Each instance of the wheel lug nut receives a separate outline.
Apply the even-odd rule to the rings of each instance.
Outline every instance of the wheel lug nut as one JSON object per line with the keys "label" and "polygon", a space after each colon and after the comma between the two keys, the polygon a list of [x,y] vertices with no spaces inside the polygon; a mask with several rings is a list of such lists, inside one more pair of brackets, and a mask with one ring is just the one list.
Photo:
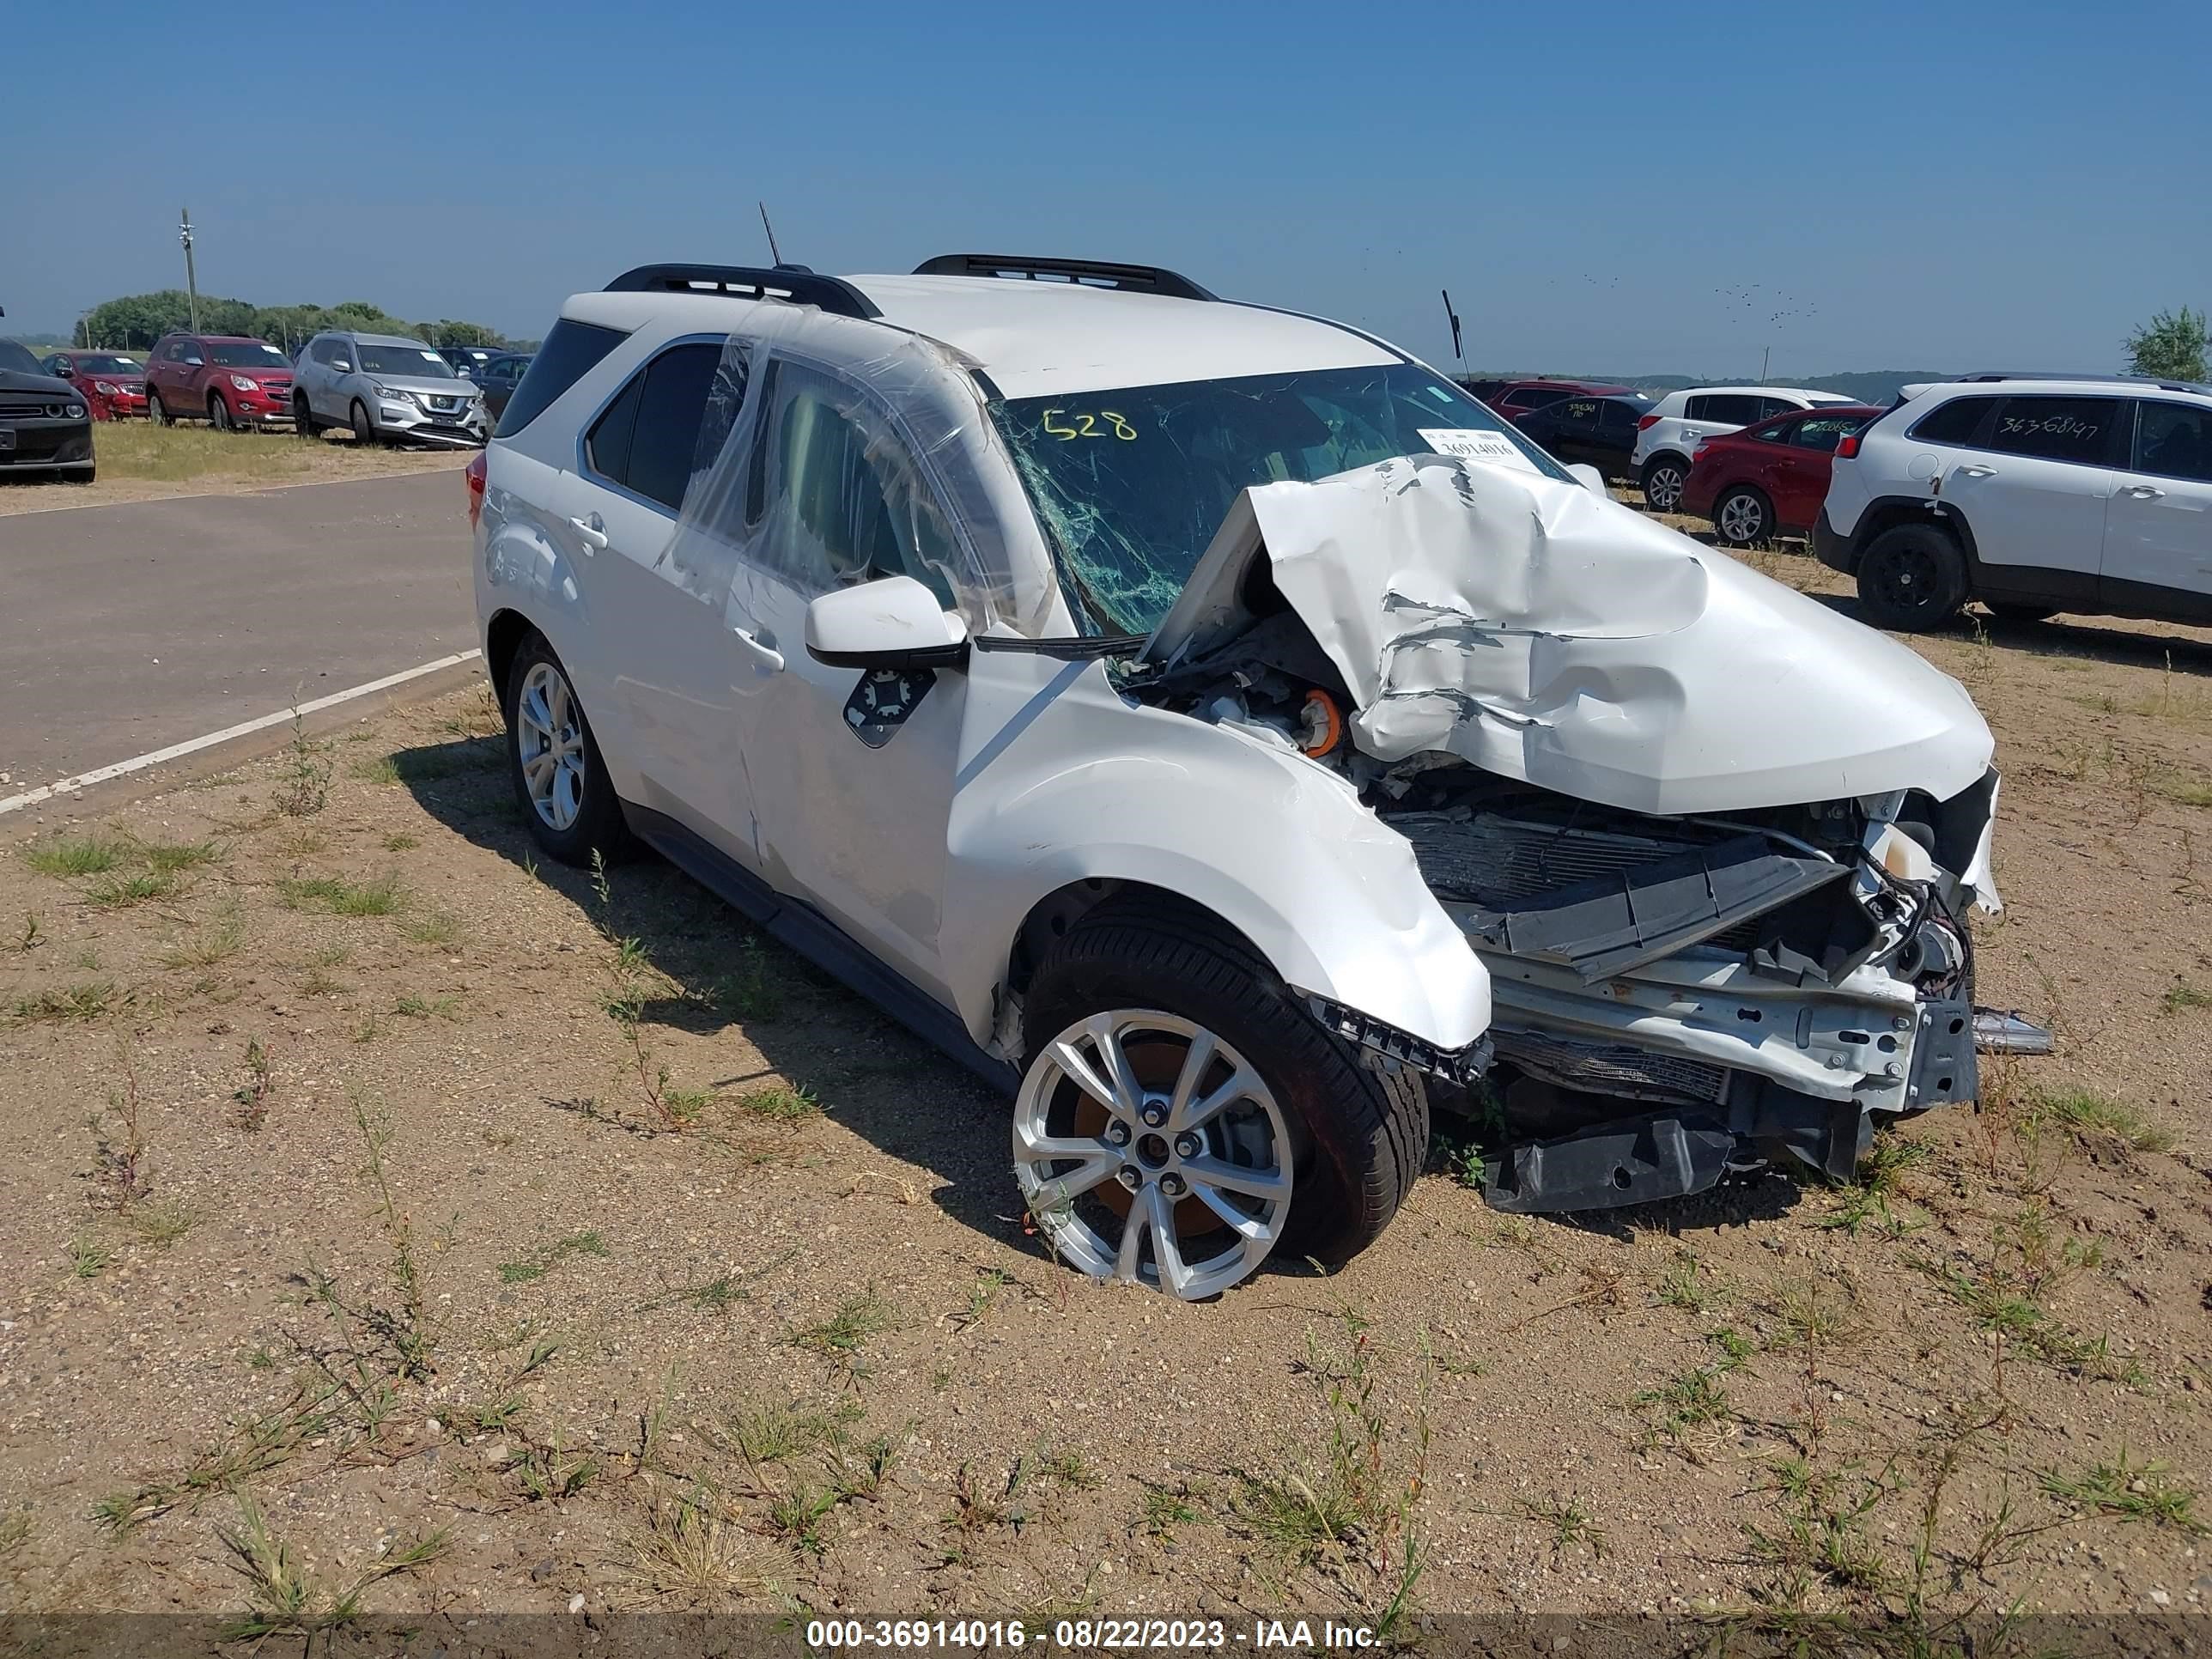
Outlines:
{"label": "wheel lug nut", "polygon": [[1141,1187],[1143,1176],[1135,1167],[1126,1166],[1118,1171],[1117,1178],[1125,1188],[1133,1191]]}
{"label": "wheel lug nut", "polygon": [[1172,1172],[1162,1176],[1160,1183],[1163,1193],[1170,1197],[1181,1197],[1187,1189],[1185,1181],[1179,1176]]}
{"label": "wheel lug nut", "polygon": [[1131,1137],[1131,1133],[1127,1124],[1115,1121],[1108,1126],[1105,1137],[1109,1144],[1117,1146],[1127,1146]]}
{"label": "wheel lug nut", "polygon": [[1178,1158],[1189,1158],[1198,1156],[1200,1151],[1200,1142],[1194,1133],[1186,1133],[1178,1136],[1174,1144],[1175,1153]]}
{"label": "wheel lug nut", "polygon": [[1146,1105],[1141,1113],[1142,1120],[1149,1127],[1158,1127],[1166,1121],[1167,1114],[1164,1107],[1155,1103]]}

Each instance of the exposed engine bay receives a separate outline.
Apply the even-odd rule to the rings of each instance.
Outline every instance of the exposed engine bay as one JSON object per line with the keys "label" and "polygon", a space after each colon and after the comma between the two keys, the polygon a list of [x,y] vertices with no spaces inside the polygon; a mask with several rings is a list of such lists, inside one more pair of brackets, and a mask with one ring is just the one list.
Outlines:
{"label": "exposed engine bay", "polygon": [[[1998,908],[1987,866],[1999,782],[1978,714],[1980,750],[1930,718],[1922,753],[1882,769],[1842,753],[1832,769],[1878,785],[1866,792],[1786,805],[1655,812],[1559,790],[1483,763],[1480,741],[1415,749],[1371,739],[1394,697],[1465,697],[1461,727],[1507,727],[1512,719],[1451,682],[1452,654],[1480,651],[1497,635],[1546,641],[1431,598],[1404,605],[1405,562],[1380,585],[1379,609],[1417,611],[1407,630],[1352,648],[1309,623],[1279,580],[1285,558],[1254,518],[1218,566],[1204,623],[1126,672],[1124,694],[1303,756],[1339,775],[1373,813],[1409,842],[1423,881],[1491,973],[1494,1011],[1486,1074],[1393,1046],[1350,1011],[1317,1005],[1322,1018],[1370,1052],[1370,1063],[1426,1070],[1443,1097],[1466,1085],[1517,1138],[1488,1163],[1488,1202],[1501,1210],[1579,1210],[1648,1201],[1710,1188],[1730,1170],[1793,1160],[1843,1181],[1870,1143],[1875,1118],[1974,1100],[1978,1085],[1971,909]],[[2031,1051],[2048,1038],[2021,1021],[1984,1018],[1984,1041]],[[1390,668],[1437,641],[1443,613],[1446,656],[1425,660],[1413,690]],[[1946,797],[1894,786],[1901,765],[1953,785]],[[1617,797],[1642,787],[1632,774],[1592,767],[1590,775]],[[1858,667],[1832,651],[1820,665],[1831,682]],[[1382,672],[1358,673],[1372,648]],[[1750,760],[1775,764],[1772,741]]]}

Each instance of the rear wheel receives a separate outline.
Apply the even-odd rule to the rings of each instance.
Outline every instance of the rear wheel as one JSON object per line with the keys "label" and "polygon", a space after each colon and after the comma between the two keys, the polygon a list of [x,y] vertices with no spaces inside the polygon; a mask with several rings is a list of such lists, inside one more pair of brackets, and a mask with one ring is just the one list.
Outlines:
{"label": "rear wheel", "polygon": [[149,389],[148,395],[148,414],[152,425],[166,427],[172,423],[172,418],[158,391]]}
{"label": "rear wheel", "polygon": [[504,697],[511,775],[518,802],[539,845],[556,860],[574,866],[589,866],[595,853],[611,860],[626,851],[629,837],[623,814],[586,719],[561,663],[544,638],[533,635],[518,651],[510,668]]}
{"label": "rear wheel", "polygon": [[1209,916],[1169,904],[1133,901],[1105,905],[1078,921],[1039,968],[1024,1012],[1027,1060],[1014,1114],[1012,1147],[1017,1178],[1034,1222],[1060,1257],[1081,1271],[1194,1299],[1214,1296],[1246,1278],[1278,1249],[1334,1263],[1349,1259],[1380,1235],[1422,1166],[1429,1135],[1427,1103],[1417,1074],[1374,1073],[1322,1026],[1243,939]]}
{"label": "rear wheel", "polygon": [[1921,631],[1938,627],[1955,615],[1968,598],[1968,572],[1958,542],[1945,530],[1930,524],[1899,525],[1877,536],[1865,551],[1856,577],[1861,606],[1877,626],[1904,631]]}
{"label": "rear wheel", "polygon": [[1656,512],[1670,513],[1677,508],[1687,478],[1687,464],[1679,456],[1664,453],[1650,459],[1643,469],[1640,480],[1647,507]]}
{"label": "rear wheel", "polygon": [[1713,520],[1718,538],[1730,546],[1747,547],[1770,540],[1774,532],[1775,515],[1771,503],[1762,491],[1747,485],[1729,490],[1715,506]]}

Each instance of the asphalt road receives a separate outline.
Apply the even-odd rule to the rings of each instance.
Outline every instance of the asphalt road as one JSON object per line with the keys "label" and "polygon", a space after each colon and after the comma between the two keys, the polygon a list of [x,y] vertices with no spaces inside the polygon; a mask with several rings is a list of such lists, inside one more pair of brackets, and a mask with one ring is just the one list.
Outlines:
{"label": "asphalt road", "polygon": [[456,470],[342,482],[250,495],[197,497],[0,516],[0,768],[15,789],[97,769],[476,646],[464,482]]}

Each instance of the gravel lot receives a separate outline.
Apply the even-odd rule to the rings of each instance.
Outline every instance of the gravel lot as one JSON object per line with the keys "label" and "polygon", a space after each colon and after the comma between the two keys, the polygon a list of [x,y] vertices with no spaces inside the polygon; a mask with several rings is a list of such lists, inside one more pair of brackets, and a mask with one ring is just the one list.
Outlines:
{"label": "gravel lot", "polygon": [[[2002,921],[1981,929],[1982,996],[2056,1024],[2060,1055],[1992,1069],[1982,1110],[1934,1113],[1887,1136],[1863,1186],[1825,1190],[1765,1174],[1688,1202],[1567,1222],[1496,1216],[1440,1162],[1379,1245],[1333,1277],[1287,1263],[1206,1307],[1082,1282],[1044,1260],[1018,1218],[1000,1102],[656,862],[591,877],[532,860],[486,695],[468,690],[87,818],[61,806],[0,823],[0,1612],[122,1609],[258,1615],[282,1632],[344,1627],[349,1603],[439,1632],[489,1611],[600,1623],[627,1608],[898,1613],[1354,1618],[1441,1653],[1455,1613],[1705,1615],[1768,1631],[1845,1616],[1900,1642],[1980,1613],[2201,1611],[2212,1395],[2212,634],[2064,619],[1914,641],[1972,690],[2000,738]],[[1819,592],[1827,574],[1788,550],[1752,562]]]}

